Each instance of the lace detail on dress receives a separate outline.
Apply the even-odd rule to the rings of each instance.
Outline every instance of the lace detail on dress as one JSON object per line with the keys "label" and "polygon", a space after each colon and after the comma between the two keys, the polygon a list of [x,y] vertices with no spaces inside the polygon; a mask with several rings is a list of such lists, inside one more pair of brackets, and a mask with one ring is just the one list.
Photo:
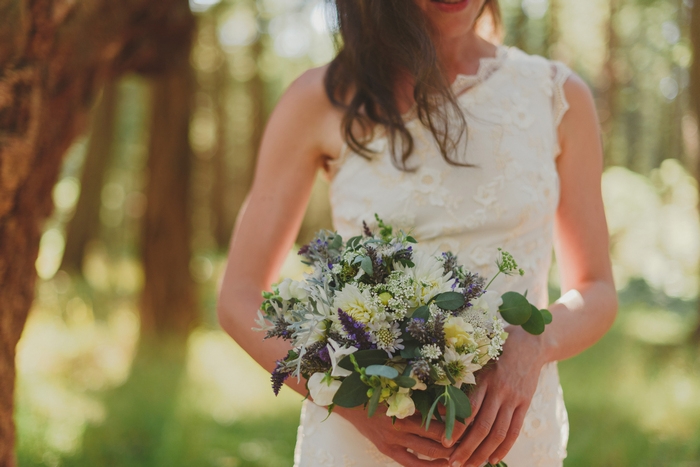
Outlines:
{"label": "lace detail on dress", "polygon": [[560,61],[551,61],[552,71],[553,110],[555,137],[555,157],[559,155],[561,151],[558,139],[557,129],[564,115],[569,108],[569,104],[564,93],[563,86],[566,81],[572,72],[570,68]]}
{"label": "lace detail on dress", "polygon": [[[458,74],[451,86],[452,91],[455,96],[460,96],[468,92],[482,83],[486,82],[494,73],[500,69],[508,56],[510,47],[498,44],[495,57],[482,57],[479,61],[479,66],[476,74],[470,75],[462,74]],[[324,175],[327,180],[332,180],[347,156],[351,152],[346,142],[344,142],[339,155],[335,158],[326,160]],[[403,119],[409,124],[417,118],[415,112],[415,103],[414,106],[403,115]],[[377,139],[385,137],[385,131],[381,128],[375,127],[373,133],[370,137],[370,141],[376,141]]]}
{"label": "lace detail on dress", "polygon": [[500,68],[508,53],[508,47],[501,45],[497,45],[495,57],[484,57],[479,60],[479,66],[476,74],[472,75],[458,74],[455,80],[452,84],[452,91],[456,96],[467,90],[472,88],[478,84],[484,82],[496,71]]}
{"label": "lace detail on dress", "polygon": [[[474,77],[457,78],[454,89],[464,89],[456,98],[467,121],[468,132],[458,145],[455,158],[473,165],[469,167],[451,165],[444,160],[431,133],[416,118],[405,124],[414,139],[414,150],[407,162],[415,171],[401,171],[394,166],[386,136],[379,130],[375,131],[369,147],[376,152],[369,160],[344,147],[338,161],[330,165],[330,197],[334,229],[345,238],[356,235],[364,221],[375,226],[374,213],[396,227],[409,231],[420,243],[416,246],[431,252],[452,250],[465,267],[486,277],[494,276],[498,246],[511,252],[525,272],[525,276],[499,276],[493,283],[492,290],[528,292],[528,298],[541,309],[548,306],[548,275],[552,257],[553,223],[559,199],[559,179],[554,154],[558,154],[557,127],[568,107],[562,86],[571,72],[565,65],[512,48],[503,48],[497,57],[482,60],[479,71]],[[542,367],[536,392],[526,415],[521,434],[504,460],[510,467],[561,467],[566,453],[568,422],[555,362]],[[337,414],[328,415],[326,410],[306,400],[298,440],[296,467],[341,466],[384,467],[397,465],[381,453],[348,422]]]}

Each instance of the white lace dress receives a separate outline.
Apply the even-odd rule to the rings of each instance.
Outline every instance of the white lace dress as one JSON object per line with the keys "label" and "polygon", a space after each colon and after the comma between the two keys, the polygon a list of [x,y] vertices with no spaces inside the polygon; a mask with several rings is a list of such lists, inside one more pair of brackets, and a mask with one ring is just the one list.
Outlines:
{"label": "white lace dress", "polygon": [[[378,152],[370,161],[344,148],[342,155],[329,166],[330,193],[334,227],[345,239],[357,235],[363,220],[373,226],[375,213],[395,226],[412,230],[421,247],[439,251],[452,250],[467,268],[489,278],[496,272],[495,260],[498,246],[510,252],[525,271],[525,276],[499,277],[489,289],[528,291],[528,298],[540,308],[548,306],[548,273],[552,259],[553,220],[559,197],[559,180],[555,161],[559,152],[557,127],[568,107],[562,87],[570,72],[563,63],[528,54],[514,47],[499,46],[496,57],[482,59],[477,75],[459,75],[452,86],[468,122],[468,135],[460,149],[461,160],[475,167],[460,167],[448,164],[440,154],[430,132],[415,119],[410,119],[407,125],[415,140],[415,149],[408,163],[416,172],[400,171],[392,163],[385,135],[376,134],[370,146]],[[295,455],[295,467],[374,467],[399,465],[382,454],[346,420],[334,413],[327,417],[326,409],[306,401],[303,407]],[[556,363],[550,363],[542,369],[536,391],[517,442],[504,460],[511,467],[562,467],[568,436],[568,423]]]}

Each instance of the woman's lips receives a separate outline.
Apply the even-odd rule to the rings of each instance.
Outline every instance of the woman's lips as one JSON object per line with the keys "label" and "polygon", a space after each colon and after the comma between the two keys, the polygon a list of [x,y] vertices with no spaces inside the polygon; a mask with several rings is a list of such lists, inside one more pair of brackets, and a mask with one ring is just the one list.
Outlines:
{"label": "woman's lips", "polygon": [[431,4],[437,9],[443,12],[451,13],[461,11],[466,8],[470,0],[460,0],[455,2],[451,2],[435,0],[431,0]]}

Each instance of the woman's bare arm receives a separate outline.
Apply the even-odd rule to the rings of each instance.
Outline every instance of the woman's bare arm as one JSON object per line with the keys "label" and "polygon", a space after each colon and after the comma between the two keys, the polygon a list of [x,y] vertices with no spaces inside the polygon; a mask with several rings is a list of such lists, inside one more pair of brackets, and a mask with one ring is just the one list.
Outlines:
{"label": "woman's bare arm", "polygon": [[535,391],[540,370],[545,363],[566,359],[579,353],[592,345],[603,336],[611,326],[616,316],[617,300],[610,264],[608,234],[601,193],[601,181],[603,158],[598,121],[590,89],[578,76],[572,75],[563,86],[570,107],[558,129],[562,152],[556,161],[561,184],[560,200],[555,219],[555,250],[560,271],[563,296],[549,307],[554,319],[541,336],[533,336],[518,328],[509,329],[510,333],[504,352],[495,366],[480,379],[472,399],[474,410],[470,419],[473,423],[450,459],[450,465],[478,466],[489,459],[494,465],[509,452],[519,435],[524,418]]}
{"label": "woman's bare arm", "polygon": [[[306,73],[293,83],[279,102],[271,116],[263,136],[252,187],[238,217],[230,245],[227,264],[220,290],[217,308],[219,321],[224,330],[265,369],[273,371],[275,360],[284,356],[289,347],[285,342],[274,339],[263,342],[264,334],[250,330],[255,326],[256,313],[262,301],[261,292],[270,289],[272,283],[277,280],[281,267],[297,236],[310,195],[317,171],[321,165],[325,151],[323,133],[328,130],[330,105],[318,85],[321,68]],[[289,386],[305,395],[304,381],[299,385],[288,379]]]}
{"label": "woman's bare arm", "polygon": [[[273,371],[276,360],[285,356],[290,347],[284,341],[273,339],[263,342],[263,333],[252,331],[259,306],[262,301],[261,292],[268,289],[278,277],[281,266],[297,235],[309,198],[316,173],[327,154],[338,154],[342,143],[340,139],[340,117],[325,96],[322,84],[323,68],[308,72],[293,84],[279,103],[270,119],[263,138],[252,188],[237,220],[232,239],[226,268],[220,290],[217,311],[221,326],[240,346],[268,371]],[[364,410],[336,408],[335,412],[347,419],[383,453],[405,466],[412,467],[444,467],[453,449],[442,446],[445,425],[435,422],[426,433],[419,415],[400,420],[394,425],[390,417],[378,415],[369,420]],[[305,381],[297,382],[295,378],[288,378],[286,385],[306,396]],[[407,451],[407,448],[432,458],[441,458],[432,462],[421,460]]]}

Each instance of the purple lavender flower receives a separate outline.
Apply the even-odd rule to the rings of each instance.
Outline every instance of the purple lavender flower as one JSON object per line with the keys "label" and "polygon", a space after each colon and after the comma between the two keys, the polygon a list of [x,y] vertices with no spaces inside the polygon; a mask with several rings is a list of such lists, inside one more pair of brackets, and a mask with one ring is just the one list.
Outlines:
{"label": "purple lavender flower", "polygon": [[410,321],[406,327],[406,331],[421,344],[425,344],[432,343],[430,337],[426,323],[424,319],[419,318],[415,318]]}
{"label": "purple lavender flower", "polygon": [[427,322],[423,319],[419,318],[414,318],[407,324],[406,329],[407,332],[420,343],[424,345],[435,344],[443,351],[445,345],[444,322],[445,317],[441,314],[437,314],[432,322]]}
{"label": "purple lavender flower", "polygon": [[338,311],[338,315],[342,326],[348,336],[348,338],[354,346],[361,350],[372,349],[377,347],[372,342],[370,333],[366,330],[366,326],[362,323],[355,320],[350,315],[339,308]]}
{"label": "purple lavender flower", "polygon": [[327,346],[323,345],[325,346],[319,350],[318,355],[319,359],[327,363],[331,363],[331,361],[329,353]]}
{"label": "purple lavender flower", "polygon": [[285,381],[291,374],[292,370],[284,366],[284,360],[278,360],[276,363],[276,367],[273,371],[271,375],[272,388],[275,395],[278,395]]}

